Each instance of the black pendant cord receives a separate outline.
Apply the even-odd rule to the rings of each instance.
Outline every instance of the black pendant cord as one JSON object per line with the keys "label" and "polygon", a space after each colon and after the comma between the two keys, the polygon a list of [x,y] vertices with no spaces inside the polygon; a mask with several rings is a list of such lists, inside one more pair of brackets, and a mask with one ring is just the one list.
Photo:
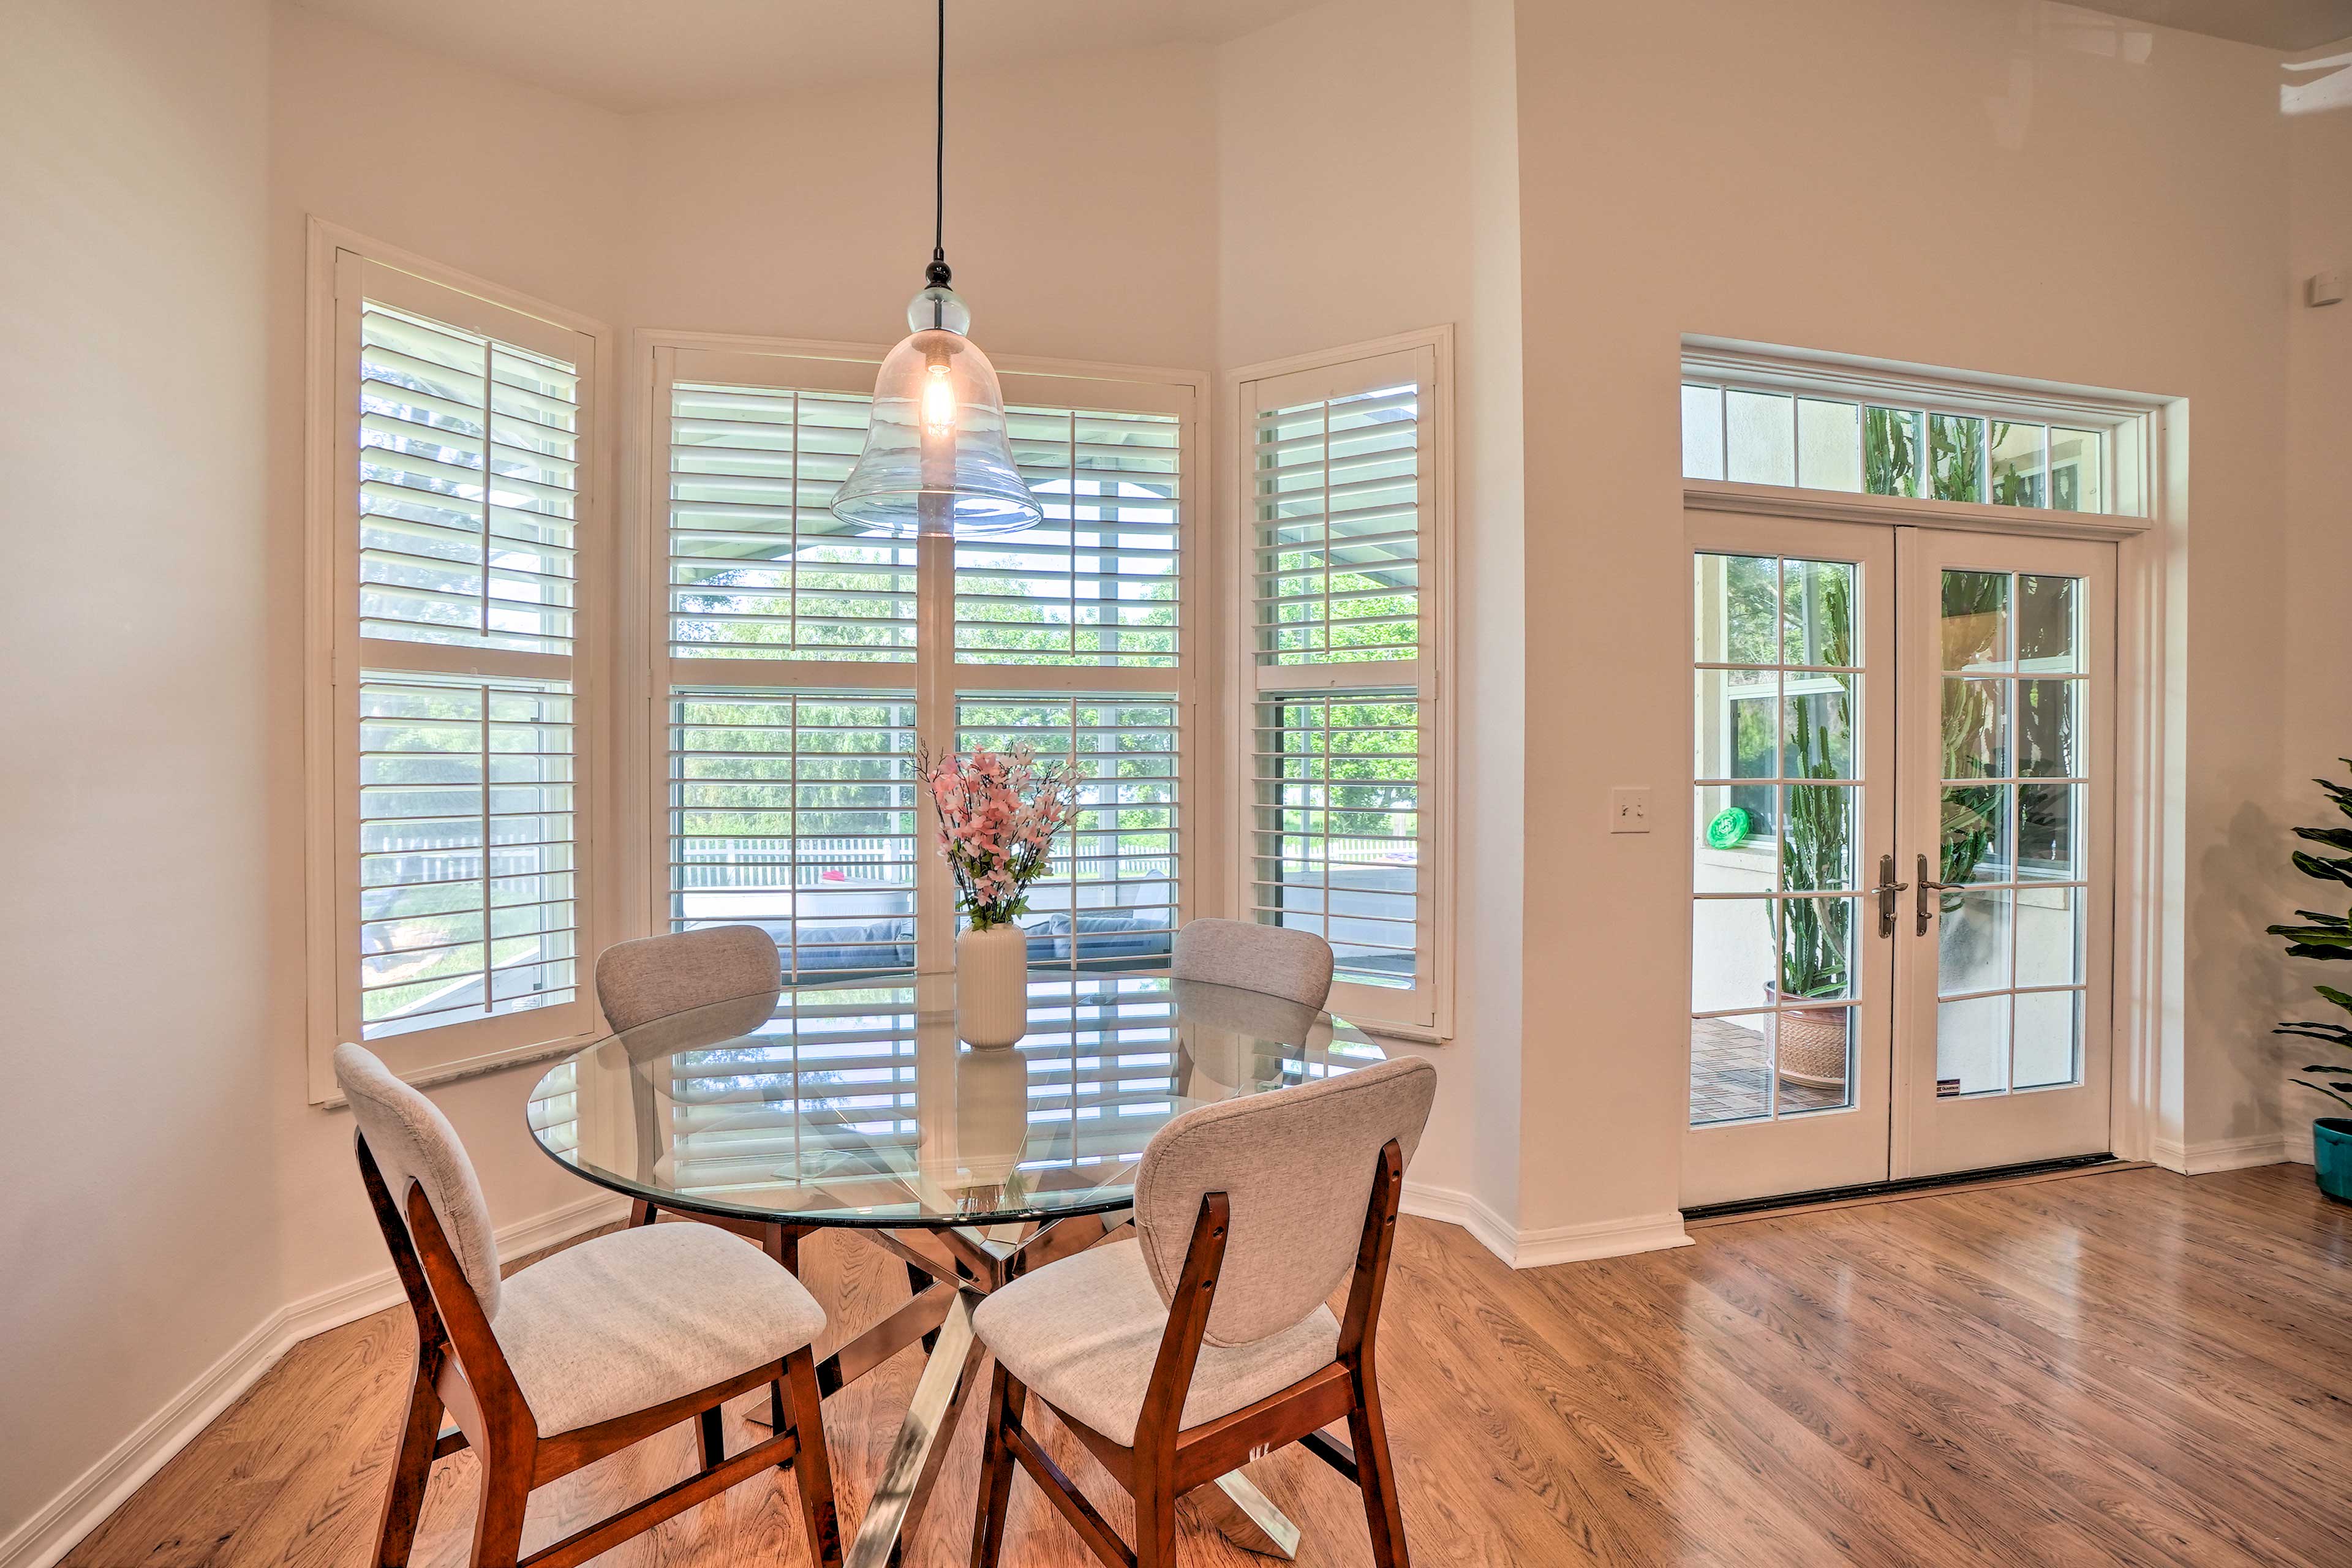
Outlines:
{"label": "black pendant cord", "polygon": [[943,239],[944,184],[944,138],[946,0],[938,0],[937,67],[935,95],[935,235],[934,254],[926,274],[931,287],[947,287],[951,276],[944,258]]}

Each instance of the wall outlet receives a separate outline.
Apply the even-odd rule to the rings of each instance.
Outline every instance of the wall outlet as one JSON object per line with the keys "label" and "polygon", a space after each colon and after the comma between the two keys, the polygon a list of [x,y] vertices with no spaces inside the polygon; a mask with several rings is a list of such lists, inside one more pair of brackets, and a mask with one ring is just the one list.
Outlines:
{"label": "wall outlet", "polygon": [[1651,831],[1650,808],[1650,790],[1645,786],[1618,786],[1611,789],[1609,800],[1609,831],[1617,834],[1645,834]]}

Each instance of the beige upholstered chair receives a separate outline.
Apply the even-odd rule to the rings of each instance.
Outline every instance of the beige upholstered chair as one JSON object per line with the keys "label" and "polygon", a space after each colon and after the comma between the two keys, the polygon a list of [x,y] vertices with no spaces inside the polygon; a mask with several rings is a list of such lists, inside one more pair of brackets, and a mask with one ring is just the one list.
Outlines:
{"label": "beige upholstered chair", "polygon": [[1172,972],[1175,977],[1234,986],[1289,999],[1319,1009],[1328,999],[1334,968],[1334,952],[1323,939],[1307,931],[1244,921],[1202,917],[1185,923],[1173,943]]}
{"label": "beige upholstered chair", "polygon": [[[481,1459],[472,1568],[514,1568],[530,1490],[691,1416],[698,1421],[702,1468],[689,1479],[530,1556],[532,1568],[570,1568],[773,1465],[794,1468],[813,1557],[820,1565],[840,1563],[840,1543],[811,1344],[826,1321],[821,1308],[792,1275],[756,1249],[718,1230],[692,1225],[625,1230],[575,1245],[502,1279],[486,1205],[470,1162],[441,1111],[362,1047],[345,1043],[335,1052],[335,1073],[357,1121],[356,1159],[416,1322],[418,1358],[373,1563],[379,1568],[406,1564],[433,1459],[470,1446]],[[724,1452],[720,1402],[768,1383],[775,1432],[730,1458]],[[437,1436],[445,1406],[460,1431]]]}
{"label": "beige upholstered chair", "polygon": [[[1404,1168],[1427,1121],[1436,1073],[1427,1061],[1405,1058],[1280,1092],[1203,1107],[1171,1121],[1149,1143],[1136,1184],[1136,1238],[1097,1247],[1037,1269],[989,1296],[974,1313],[974,1330],[996,1357],[972,1564],[996,1568],[1014,1465],[1024,1468],[1105,1563],[1173,1568],[1176,1499],[1274,1447],[1299,1441],[1361,1488],[1377,1564],[1404,1565],[1406,1546],[1374,1371],[1374,1344]],[[1138,1540],[1131,1555],[1021,1423],[1026,1396],[1035,1393],[1135,1499]],[[1353,1451],[1318,1430],[1343,1416],[1349,1424]],[[1344,1320],[1326,1304],[1342,1279],[1351,1279]]]}
{"label": "beige upholstered chair", "polygon": [[[614,943],[599,954],[594,972],[599,1005],[615,1032],[644,1028],[656,1020],[722,1003],[742,1001],[747,1009],[739,1032],[748,1032],[770,1016],[782,984],[781,959],[773,938],[763,928],[731,924]],[[764,1233],[779,1228],[745,1222],[712,1222],[755,1240],[777,1240],[768,1250],[790,1268],[796,1267],[796,1237],[770,1238]],[[632,1201],[631,1226],[649,1225],[658,1218],[658,1207],[646,1199]],[[675,1041],[648,1041],[654,1050],[677,1048]],[[698,1017],[693,1023],[698,1028],[709,1021]]]}
{"label": "beige upholstered chair", "polygon": [[758,926],[730,924],[619,942],[601,952],[594,969],[598,1001],[613,1030],[625,1031],[666,1016],[717,1003],[778,992],[782,983],[781,961],[774,939]]}

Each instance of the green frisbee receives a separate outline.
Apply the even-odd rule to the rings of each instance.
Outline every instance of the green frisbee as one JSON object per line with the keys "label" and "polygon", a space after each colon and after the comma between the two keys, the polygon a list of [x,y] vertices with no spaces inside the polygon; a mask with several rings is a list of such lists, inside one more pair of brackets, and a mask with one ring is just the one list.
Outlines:
{"label": "green frisbee", "polygon": [[1751,830],[1751,817],[1746,809],[1733,805],[1720,812],[1710,821],[1706,831],[1706,840],[1711,847],[1721,849],[1734,847],[1745,841]]}

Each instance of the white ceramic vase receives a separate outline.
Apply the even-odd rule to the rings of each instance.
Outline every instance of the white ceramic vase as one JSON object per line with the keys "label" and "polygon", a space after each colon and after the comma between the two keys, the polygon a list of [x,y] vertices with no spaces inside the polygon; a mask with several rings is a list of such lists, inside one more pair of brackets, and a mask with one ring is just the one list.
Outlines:
{"label": "white ceramic vase", "polygon": [[976,1047],[1009,1047],[1019,1041],[1026,1033],[1026,933],[1011,922],[982,930],[966,930],[957,937],[956,1016],[959,1037]]}
{"label": "white ceramic vase", "polygon": [[1011,1049],[975,1049],[960,1053],[956,1086],[956,1116],[959,1163],[971,1186],[1001,1191],[1020,1165],[1028,1132],[1028,1066],[1024,1053]]}

